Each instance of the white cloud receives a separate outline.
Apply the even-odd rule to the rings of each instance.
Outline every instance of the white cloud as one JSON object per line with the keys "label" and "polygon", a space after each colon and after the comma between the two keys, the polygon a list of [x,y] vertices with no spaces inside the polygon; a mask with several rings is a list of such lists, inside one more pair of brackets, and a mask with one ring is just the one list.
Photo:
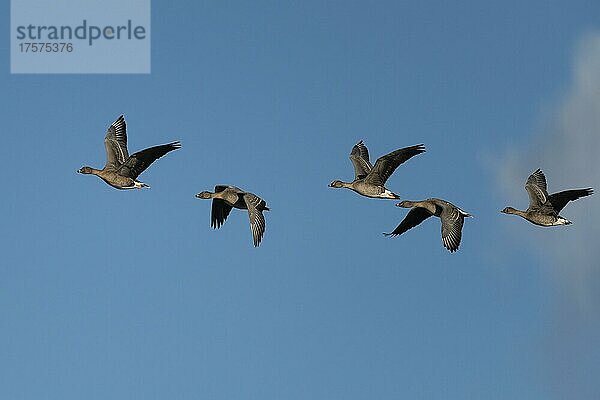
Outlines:
{"label": "white cloud", "polygon": [[572,78],[566,92],[555,106],[550,108],[551,113],[542,116],[540,128],[508,153],[499,165],[498,178],[508,204],[523,209],[527,207],[528,197],[523,187],[528,174],[540,166],[546,174],[550,193],[573,188],[594,187],[595,195],[569,203],[561,214],[574,223],[570,226],[554,228],[533,228],[520,238],[541,260],[555,288],[556,297],[551,298],[549,320],[545,330],[542,359],[551,392],[558,398],[592,398],[600,392],[600,383],[591,371],[600,358],[600,226],[600,31],[584,35],[574,54]]}
{"label": "white cloud", "polygon": [[[540,132],[533,134],[529,143],[519,143],[523,148],[513,148],[502,162],[498,172],[501,185],[513,206],[526,208],[528,199],[523,187],[528,174],[540,166],[547,175],[549,192],[554,192],[574,188],[592,187],[600,192],[600,33],[586,35],[581,41],[574,56],[572,82],[564,97],[541,125]],[[597,305],[598,286],[600,278],[600,193],[569,203],[561,213],[575,223],[571,226],[554,228],[562,232],[544,232],[542,245],[532,246],[552,266],[552,270],[562,282],[568,285],[579,306],[587,308]],[[540,240],[540,235],[535,235],[535,241]]]}

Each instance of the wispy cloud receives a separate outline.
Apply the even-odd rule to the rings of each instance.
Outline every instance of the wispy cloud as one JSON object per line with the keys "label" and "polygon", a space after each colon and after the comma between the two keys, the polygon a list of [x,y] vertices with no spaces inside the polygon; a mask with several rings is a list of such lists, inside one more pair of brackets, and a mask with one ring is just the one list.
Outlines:
{"label": "wispy cloud", "polygon": [[574,223],[570,226],[555,228],[540,228],[540,234],[529,234],[521,238],[542,262],[555,288],[556,298],[551,300],[551,311],[546,329],[543,358],[550,387],[557,398],[600,398],[600,384],[591,370],[596,370],[600,361],[600,134],[600,32],[592,32],[582,37],[574,54],[571,82],[563,96],[541,119],[539,127],[531,135],[509,151],[500,164],[498,170],[498,180],[510,205],[526,208],[528,198],[523,186],[528,174],[539,167],[546,172],[550,193],[573,188],[594,187],[596,194],[569,204],[561,214]]}
{"label": "wispy cloud", "polygon": [[[512,205],[527,207],[527,195],[523,188],[527,175],[540,166],[546,173],[550,192],[590,186],[600,192],[600,33],[586,35],[581,41],[574,56],[572,81],[564,97],[541,123],[539,130],[510,151],[501,162],[498,171],[498,179]],[[574,222],[572,226],[548,229],[563,229],[561,234],[548,233],[542,240],[546,242],[531,247],[553,267],[553,271],[568,282],[581,307],[591,307],[599,298],[592,298],[600,293],[591,286],[600,283],[600,195],[596,195],[569,204],[561,213]],[[541,238],[536,234],[536,241]]]}

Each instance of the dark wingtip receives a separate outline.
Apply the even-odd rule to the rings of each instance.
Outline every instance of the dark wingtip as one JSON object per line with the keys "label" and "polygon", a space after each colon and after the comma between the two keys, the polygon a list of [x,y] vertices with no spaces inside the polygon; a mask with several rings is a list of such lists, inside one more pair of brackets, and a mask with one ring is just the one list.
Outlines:
{"label": "dark wingtip", "polygon": [[445,243],[444,246],[450,253],[453,253],[457,251],[460,245],[461,244],[457,245],[459,246],[453,247],[449,245],[447,247]]}

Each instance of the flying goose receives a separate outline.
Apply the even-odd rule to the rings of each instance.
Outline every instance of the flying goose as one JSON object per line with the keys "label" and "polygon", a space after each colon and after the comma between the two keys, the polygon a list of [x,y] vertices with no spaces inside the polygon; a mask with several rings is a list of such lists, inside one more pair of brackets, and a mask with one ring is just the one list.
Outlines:
{"label": "flying goose", "polygon": [[353,148],[349,156],[355,171],[355,179],[351,182],[344,182],[339,180],[335,180],[329,184],[329,187],[350,189],[361,195],[372,198],[395,199],[401,198],[397,194],[393,193],[385,187],[385,183],[399,165],[416,155],[425,152],[424,145],[421,144],[400,149],[394,151],[377,159],[374,166],[370,163],[368,150],[361,139]]}
{"label": "flying goose", "polygon": [[212,199],[211,222],[211,227],[216,230],[222,226],[233,208],[248,210],[254,246],[259,247],[266,228],[263,211],[269,211],[265,201],[252,193],[246,192],[236,186],[216,185],[214,193],[208,191],[204,191],[196,194],[196,197],[202,199]]}
{"label": "flying goose", "polygon": [[441,234],[443,246],[451,252],[457,251],[461,241],[464,218],[473,216],[448,202],[434,197],[423,201],[403,201],[395,205],[404,208],[411,208],[401,223],[390,233],[383,233],[387,236],[397,236],[418,225],[426,219],[432,216],[436,216],[440,218],[441,222]]}
{"label": "flying goose", "polygon": [[117,120],[110,125],[106,133],[104,141],[106,152],[107,160],[104,168],[100,170],[85,166],[78,170],[79,173],[96,175],[113,187],[119,189],[139,189],[150,186],[137,180],[137,177],[156,160],[171,151],[180,148],[182,144],[178,141],[167,144],[155,146],[135,153],[131,155],[128,154],[127,143],[126,123],[123,114]]}
{"label": "flying goose", "polygon": [[547,191],[547,185],[546,178],[541,169],[538,169],[530,175],[526,181],[525,188],[529,196],[529,205],[526,211],[518,210],[512,207],[506,207],[501,212],[507,214],[512,214],[517,215],[539,226],[548,226],[567,225],[573,223],[558,214],[566,206],[569,201],[573,201],[593,194],[593,188],[567,190],[549,195]]}

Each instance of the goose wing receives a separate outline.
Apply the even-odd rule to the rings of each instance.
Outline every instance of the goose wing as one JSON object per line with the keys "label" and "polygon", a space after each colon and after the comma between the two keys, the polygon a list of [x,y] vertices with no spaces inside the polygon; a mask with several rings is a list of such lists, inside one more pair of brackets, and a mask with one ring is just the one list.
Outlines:
{"label": "goose wing", "polygon": [[544,191],[547,191],[547,183],[545,175],[542,170],[538,168],[536,171],[535,171],[528,177],[527,184],[534,184]]}
{"label": "goose wing", "polygon": [[119,168],[117,172],[121,175],[135,179],[156,160],[171,151],[180,148],[181,146],[180,142],[176,141],[171,143],[152,147],[132,154]]}
{"label": "goose wing", "polygon": [[262,210],[265,209],[266,204],[264,200],[255,195],[251,193],[244,193],[243,198],[247,207],[253,239],[254,246],[257,247],[259,246],[265,231],[266,227],[265,220]]}
{"label": "goose wing", "polygon": [[396,150],[379,158],[370,172],[365,179],[366,182],[376,185],[383,186],[387,180],[399,165],[416,155],[425,152],[424,145],[421,144],[417,145]]}
{"label": "goose wing", "polygon": [[588,196],[593,194],[593,188],[587,188],[585,189],[581,189],[569,190],[556,193],[549,196],[549,200],[552,206],[557,214],[564,208],[569,201],[573,201],[578,199],[582,197]]}
{"label": "goose wing", "polygon": [[548,199],[547,186],[546,179],[544,173],[539,169],[538,169],[529,176],[526,182],[525,188],[528,193],[530,202],[528,207],[537,207],[541,206],[546,203]]}
{"label": "goose wing", "polygon": [[356,145],[354,145],[349,157],[354,167],[355,173],[355,179],[361,179],[367,176],[373,167],[369,160],[369,156],[368,149],[361,139]]}
{"label": "goose wing", "polygon": [[[212,202],[211,211],[211,227],[215,229],[219,228],[223,225],[226,220],[232,209],[232,206],[223,200],[217,198],[213,198]],[[222,185],[216,185],[215,188],[215,193],[221,192],[229,188],[228,186]]]}
{"label": "goose wing", "polygon": [[445,248],[452,252],[458,250],[461,241],[462,233],[462,229],[464,222],[464,216],[455,206],[444,206],[440,216],[441,222],[441,230],[442,242]]}
{"label": "goose wing", "polygon": [[418,225],[428,218],[433,215],[431,212],[424,208],[420,207],[415,207],[410,210],[405,217],[397,227],[390,233],[385,233],[386,236],[394,236],[399,235]]}
{"label": "goose wing", "polygon": [[123,115],[121,115],[111,124],[107,130],[104,141],[107,159],[105,168],[116,169],[126,161],[129,157],[127,145],[126,123]]}

